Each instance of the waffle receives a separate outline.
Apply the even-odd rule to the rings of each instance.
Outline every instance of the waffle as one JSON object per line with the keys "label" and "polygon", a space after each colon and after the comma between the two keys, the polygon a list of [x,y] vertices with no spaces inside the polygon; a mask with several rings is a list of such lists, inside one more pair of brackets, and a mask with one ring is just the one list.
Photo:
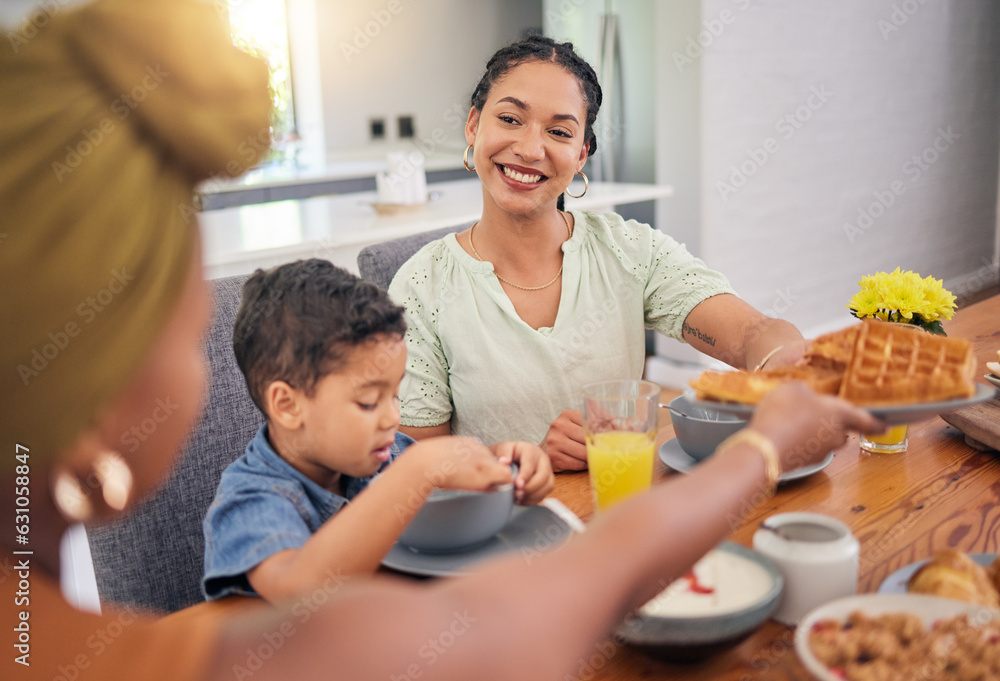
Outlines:
{"label": "waffle", "polygon": [[758,404],[765,394],[782,383],[797,380],[805,382],[816,393],[837,394],[841,381],[842,375],[839,371],[808,366],[785,366],[753,372],[740,371],[722,372],[706,371],[689,384],[695,389],[697,398],[703,400]]}
{"label": "waffle", "polygon": [[820,336],[811,342],[805,354],[806,365],[843,372],[849,363],[861,324],[856,324],[838,331]]}
{"label": "waffle", "polygon": [[971,396],[974,392],[972,377],[975,370],[975,359],[969,341],[930,334],[905,325],[889,324],[865,319],[860,325],[852,354],[839,391],[841,397],[855,404],[864,406],[895,405],[940,401]]}
{"label": "waffle", "polygon": [[808,347],[803,365],[750,372],[743,371],[721,372],[706,371],[690,383],[700,400],[757,404],[767,392],[784,382],[799,380],[808,384],[816,393],[835,394],[859,406],[900,405],[946,400],[971,396],[975,389],[972,380],[976,365],[971,345],[968,341],[927,333],[916,327],[870,320],[865,320],[842,330],[818,337]]}

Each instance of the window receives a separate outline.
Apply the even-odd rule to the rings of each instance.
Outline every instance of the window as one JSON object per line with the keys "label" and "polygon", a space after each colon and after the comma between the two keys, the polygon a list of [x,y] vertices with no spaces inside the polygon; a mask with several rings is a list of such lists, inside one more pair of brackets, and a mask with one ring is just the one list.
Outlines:
{"label": "window", "polygon": [[261,164],[293,162],[298,138],[296,132],[289,51],[288,23],[285,0],[227,0],[231,33],[234,45],[245,51],[266,61],[270,71],[269,83],[272,96],[271,150]]}

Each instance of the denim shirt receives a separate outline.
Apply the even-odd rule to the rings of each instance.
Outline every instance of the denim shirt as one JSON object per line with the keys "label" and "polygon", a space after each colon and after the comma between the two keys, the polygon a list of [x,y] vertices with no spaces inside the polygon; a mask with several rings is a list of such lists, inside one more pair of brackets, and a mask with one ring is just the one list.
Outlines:
{"label": "denim shirt", "polygon": [[323,488],[298,471],[278,455],[268,442],[266,424],[260,428],[243,455],[228,466],[223,473],[215,498],[208,510],[203,526],[205,538],[205,574],[202,585],[205,598],[212,600],[235,594],[258,596],[247,578],[247,572],[269,557],[281,551],[301,548],[315,532],[380,474],[414,440],[397,432],[390,456],[375,475],[367,478],[342,477],[346,497]]}

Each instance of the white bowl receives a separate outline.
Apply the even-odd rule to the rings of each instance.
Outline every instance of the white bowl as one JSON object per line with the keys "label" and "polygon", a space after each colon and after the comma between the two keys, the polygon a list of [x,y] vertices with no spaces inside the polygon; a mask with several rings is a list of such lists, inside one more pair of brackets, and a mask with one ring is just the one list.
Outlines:
{"label": "white bowl", "polygon": [[918,616],[928,629],[937,620],[966,613],[978,618],[983,617],[985,622],[1000,616],[1000,612],[962,601],[919,594],[862,594],[834,600],[811,611],[800,623],[795,633],[794,643],[797,655],[808,670],[820,681],[843,681],[842,677],[835,675],[815,657],[809,645],[809,635],[813,627],[818,621],[830,619],[844,621],[853,611],[860,611],[871,617],[891,613],[906,613]]}
{"label": "white bowl", "polygon": [[768,558],[760,553],[736,543],[724,541],[712,551],[732,553],[759,565],[771,580],[767,591],[734,609],[703,615],[666,615],[648,614],[641,610],[627,619],[615,632],[618,638],[652,657],[673,662],[683,662],[701,659],[737,645],[761,626],[775,608],[783,590],[784,580],[777,566]]}

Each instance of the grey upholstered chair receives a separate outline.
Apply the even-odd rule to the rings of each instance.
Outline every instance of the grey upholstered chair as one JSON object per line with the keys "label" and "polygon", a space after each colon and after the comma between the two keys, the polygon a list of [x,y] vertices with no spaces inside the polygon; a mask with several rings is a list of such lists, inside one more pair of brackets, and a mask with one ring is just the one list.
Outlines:
{"label": "grey upholstered chair", "polygon": [[450,233],[462,231],[474,223],[470,223],[436,230],[388,241],[366,247],[360,251],[356,261],[362,278],[374,283],[383,289],[387,289],[399,267],[423,246]]}
{"label": "grey upholstered chair", "polygon": [[246,275],[213,280],[215,304],[214,317],[206,343],[211,375],[211,385],[201,419],[170,478],[160,490],[121,521],[87,530],[101,603],[121,604],[165,612],[172,612],[203,600],[200,584],[203,573],[204,542],[202,522],[224,468],[241,455],[263,419],[251,400],[232,350],[233,327]]}

